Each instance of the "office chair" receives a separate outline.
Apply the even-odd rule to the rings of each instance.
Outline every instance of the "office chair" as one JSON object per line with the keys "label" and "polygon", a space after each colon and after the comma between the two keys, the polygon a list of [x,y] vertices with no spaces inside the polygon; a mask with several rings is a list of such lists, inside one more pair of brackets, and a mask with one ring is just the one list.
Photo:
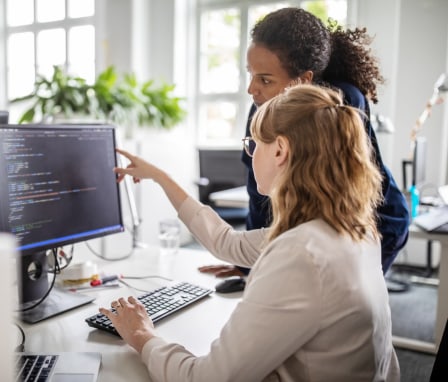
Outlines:
{"label": "office chair", "polygon": [[198,148],[199,164],[199,180],[195,183],[198,187],[199,199],[202,203],[209,205],[225,220],[229,223],[233,225],[245,224],[246,219],[248,212],[248,208],[226,207],[221,207],[217,206],[210,200],[209,195],[215,192],[246,185],[247,170],[241,160],[241,149],[211,149]]}
{"label": "office chair", "polygon": [[448,320],[447,320],[439,347],[432,370],[429,382],[444,382],[448,381]]}

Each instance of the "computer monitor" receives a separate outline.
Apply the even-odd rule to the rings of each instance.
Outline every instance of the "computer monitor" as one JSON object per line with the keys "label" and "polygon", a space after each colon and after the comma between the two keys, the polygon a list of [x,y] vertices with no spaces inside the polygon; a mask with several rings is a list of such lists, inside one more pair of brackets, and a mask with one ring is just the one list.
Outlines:
{"label": "computer monitor", "polygon": [[416,186],[419,190],[426,182],[426,137],[417,137],[415,141],[412,166],[412,185]]}
{"label": "computer monitor", "polygon": [[[44,124],[28,125],[10,125],[0,125],[0,209],[0,230],[15,234],[19,241],[20,263],[18,278],[19,290],[19,300],[22,305],[41,299],[48,290],[48,267],[46,257],[48,250],[75,243],[124,231],[120,198],[120,190],[112,169],[116,166],[115,139],[115,130],[113,126],[105,125],[48,125]],[[53,300],[24,314],[25,321],[35,322],[92,300],[75,300],[71,298],[58,296]]]}

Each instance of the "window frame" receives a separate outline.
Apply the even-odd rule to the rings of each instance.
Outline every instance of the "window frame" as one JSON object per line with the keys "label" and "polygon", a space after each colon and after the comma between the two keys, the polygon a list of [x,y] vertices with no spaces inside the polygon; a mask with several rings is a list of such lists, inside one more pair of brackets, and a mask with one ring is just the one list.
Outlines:
{"label": "window frame", "polygon": [[63,66],[66,71],[69,65],[69,57],[70,45],[69,30],[74,27],[85,26],[91,26],[94,28],[95,42],[95,50],[93,66],[94,73],[97,73],[98,51],[97,36],[98,26],[99,0],[93,0],[94,4],[94,14],[90,16],[72,18],[68,17],[68,0],[65,0],[65,17],[60,20],[45,22],[37,22],[36,4],[37,0],[32,0],[34,4],[34,19],[32,23],[26,25],[8,26],[7,19],[7,0],[0,0],[0,6],[3,16],[2,20],[0,20],[3,37],[0,48],[4,53],[4,57],[0,65],[0,69],[3,69],[3,80],[4,85],[0,91],[0,103],[7,105],[10,111],[10,116],[17,114],[19,109],[23,109],[21,105],[14,105],[10,103],[11,98],[8,93],[9,85],[9,69],[7,60],[8,54],[8,41],[10,37],[15,34],[29,32],[33,34],[34,56],[34,78],[37,79],[38,69],[38,64],[37,60],[38,54],[38,48],[37,39],[40,32],[51,29],[63,29],[65,33],[65,56]]}

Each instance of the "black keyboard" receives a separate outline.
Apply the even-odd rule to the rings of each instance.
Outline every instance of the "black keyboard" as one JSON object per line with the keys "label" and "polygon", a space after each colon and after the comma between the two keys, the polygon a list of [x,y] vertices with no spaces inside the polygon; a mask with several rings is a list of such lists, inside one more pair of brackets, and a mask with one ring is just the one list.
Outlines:
{"label": "black keyboard", "polygon": [[[210,294],[212,290],[186,282],[180,282],[175,284],[159,288],[142,295],[137,298],[145,307],[153,322],[156,322],[170,315],[175,312],[188,306],[195,302],[204,298]],[[87,324],[92,327],[110,332],[116,335],[119,335],[109,319],[101,313],[99,313],[86,319]]]}
{"label": "black keyboard", "polygon": [[17,359],[17,381],[23,381],[44,382],[49,380],[50,375],[55,365],[57,359],[57,355],[20,355]]}

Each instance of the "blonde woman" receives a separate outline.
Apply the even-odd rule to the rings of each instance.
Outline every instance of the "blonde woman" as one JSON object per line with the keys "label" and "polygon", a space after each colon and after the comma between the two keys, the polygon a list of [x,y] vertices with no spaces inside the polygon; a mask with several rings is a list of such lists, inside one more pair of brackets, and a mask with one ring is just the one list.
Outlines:
{"label": "blonde woman", "polygon": [[399,381],[399,370],[391,338],[391,325],[387,291],[381,267],[381,251],[375,211],[381,200],[381,176],[371,157],[371,148],[358,110],[344,105],[338,93],[311,85],[298,85],[264,103],[257,111],[251,124],[251,138],[244,140],[248,155],[253,156],[253,166],[259,192],[270,197],[272,202],[273,220],[269,228],[242,232],[236,231],[217,216],[215,212],[192,198],[162,170],[135,156],[119,150],[130,162],[128,168],[116,168],[120,180],[128,174],[135,179],[152,179],[162,187],[183,221],[200,242],[216,257],[235,264],[252,268],[243,297],[212,346],[209,355],[197,357],[178,344],[167,342],[158,336],[142,305],[133,297],[111,302],[117,313],[104,308],[99,310],[109,317],[123,339],[140,353],[152,379],[156,381],[344,381]]}

